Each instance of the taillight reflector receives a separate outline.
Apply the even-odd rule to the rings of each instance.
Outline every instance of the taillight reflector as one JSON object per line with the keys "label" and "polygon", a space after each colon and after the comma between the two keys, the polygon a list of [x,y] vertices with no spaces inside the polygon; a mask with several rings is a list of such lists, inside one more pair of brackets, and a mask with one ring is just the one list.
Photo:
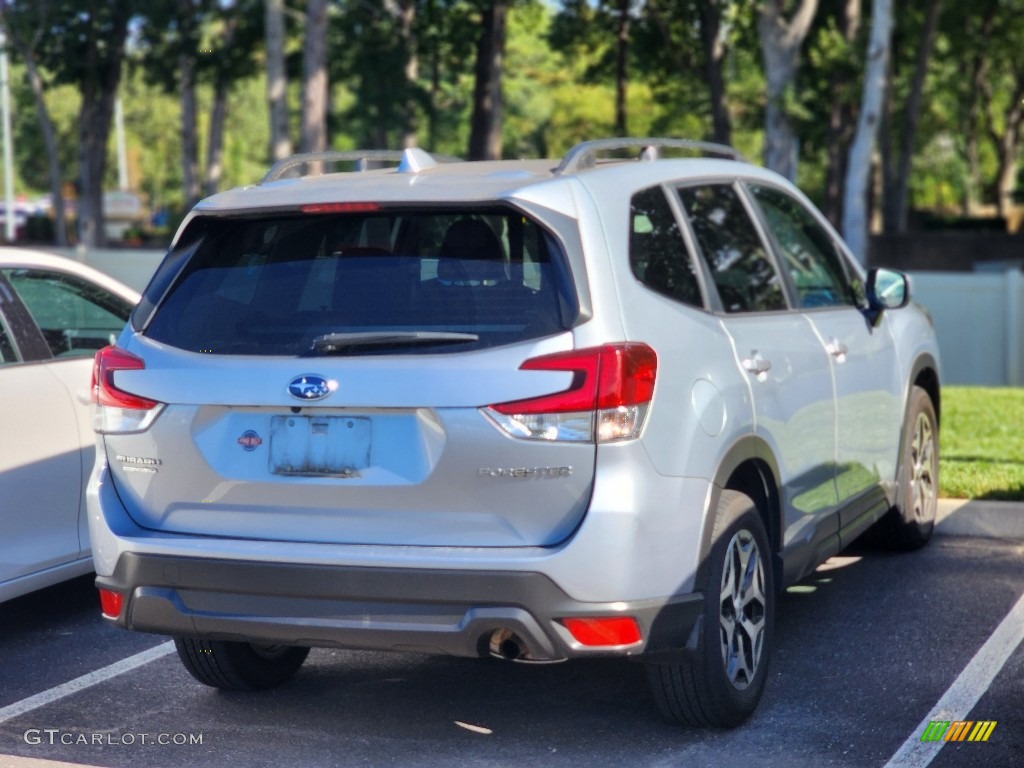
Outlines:
{"label": "taillight reflector", "polygon": [[618,646],[629,645],[640,642],[642,638],[639,626],[633,617],[596,617],[594,618],[565,618],[560,621],[569,631],[575,640],[582,645],[591,647],[600,646]]}
{"label": "taillight reflector", "polygon": [[99,591],[102,612],[105,617],[115,619],[120,617],[123,604],[123,594],[110,590],[101,588]]}

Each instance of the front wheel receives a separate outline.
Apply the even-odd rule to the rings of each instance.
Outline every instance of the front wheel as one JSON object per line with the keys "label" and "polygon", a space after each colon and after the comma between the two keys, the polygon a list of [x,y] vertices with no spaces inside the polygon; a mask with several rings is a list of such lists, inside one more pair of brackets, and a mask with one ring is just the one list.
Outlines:
{"label": "front wheel", "polygon": [[700,646],[692,655],[672,663],[648,663],[647,670],[651,689],[661,711],[671,721],[694,726],[733,727],[747,719],[757,707],[765,685],[769,660],[772,652],[775,596],[769,543],[761,517],[751,498],[736,492],[724,491],[719,503],[704,592],[703,625]]}
{"label": "front wheel", "polygon": [[933,532],[936,516],[939,487],[939,457],[938,422],[933,402],[925,389],[915,386],[910,394],[905,422],[898,490],[899,496],[897,503],[879,522],[878,538],[886,545],[903,550],[911,550],[919,548],[928,542]]}
{"label": "front wheel", "polygon": [[224,690],[247,691],[267,689],[281,684],[292,677],[303,664],[310,648],[284,645],[268,645],[239,642],[217,641],[198,638],[175,638],[175,645],[180,659],[185,667],[194,678],[203,684]]}

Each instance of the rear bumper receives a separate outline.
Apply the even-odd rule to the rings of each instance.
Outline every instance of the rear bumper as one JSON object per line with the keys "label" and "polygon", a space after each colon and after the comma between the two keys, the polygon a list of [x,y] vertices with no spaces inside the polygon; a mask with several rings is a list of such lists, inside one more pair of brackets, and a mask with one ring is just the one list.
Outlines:
{"label": "rear bumper", "polygon": [[[361,648],[471,656],[487,655],[497,632],[504,630],[519,639],[530,661],[550,661],[597,655],[633,656],[684,652],[695,647],[703,601],[702,594],[688,594],[665,600],[600,603],[574,601],[544,574],[532,572],[446,570],[310,565],[123,553],[110,576],[97,576],[96,586],[121,593],[125,598],[121,614],[115,621],[120,627],[169,635],[321,647]],[[638,620],[643,640],[626,646],[585,647],[575,641],[558,619],[573,617],[630,616]]]}

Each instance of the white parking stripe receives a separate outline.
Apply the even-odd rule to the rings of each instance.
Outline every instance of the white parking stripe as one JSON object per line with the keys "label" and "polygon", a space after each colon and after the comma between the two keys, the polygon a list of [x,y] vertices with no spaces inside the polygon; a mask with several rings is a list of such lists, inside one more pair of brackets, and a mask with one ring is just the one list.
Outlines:
{"label": "white parking stripe", "polygon": [[169,641],[162,644],[45,691],[4,707],[0,708],[0,724],[8,721],[28,712],[51,703],[149,663],[174,651],[174,641]]}
{"label": "white parking stripe", "polygon": [[[931,762],[946,742],[922,742],[921,737],[931,721],[951,721],[964,720],[987,690],[1008,659],[1024,639],[1024,594],[1015,605],[926,717],[921,722],[887,764],[885,768],[923,768]],[[1001,713],[987,713],[980,713],[984,718],[998,720]]]}

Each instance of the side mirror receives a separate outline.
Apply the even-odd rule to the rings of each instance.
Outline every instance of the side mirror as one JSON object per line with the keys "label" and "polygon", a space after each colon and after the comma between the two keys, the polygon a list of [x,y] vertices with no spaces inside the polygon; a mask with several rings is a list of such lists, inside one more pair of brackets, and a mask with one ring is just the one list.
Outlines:
{"label": "side mirror", "polygon": [[909,280],[905,274],[897,271],[881,268],[876,268],[869,271],[867,283],[867,297],[871,311],[879,314],[885,310],[903,308],[910,302],[910,291]]}

